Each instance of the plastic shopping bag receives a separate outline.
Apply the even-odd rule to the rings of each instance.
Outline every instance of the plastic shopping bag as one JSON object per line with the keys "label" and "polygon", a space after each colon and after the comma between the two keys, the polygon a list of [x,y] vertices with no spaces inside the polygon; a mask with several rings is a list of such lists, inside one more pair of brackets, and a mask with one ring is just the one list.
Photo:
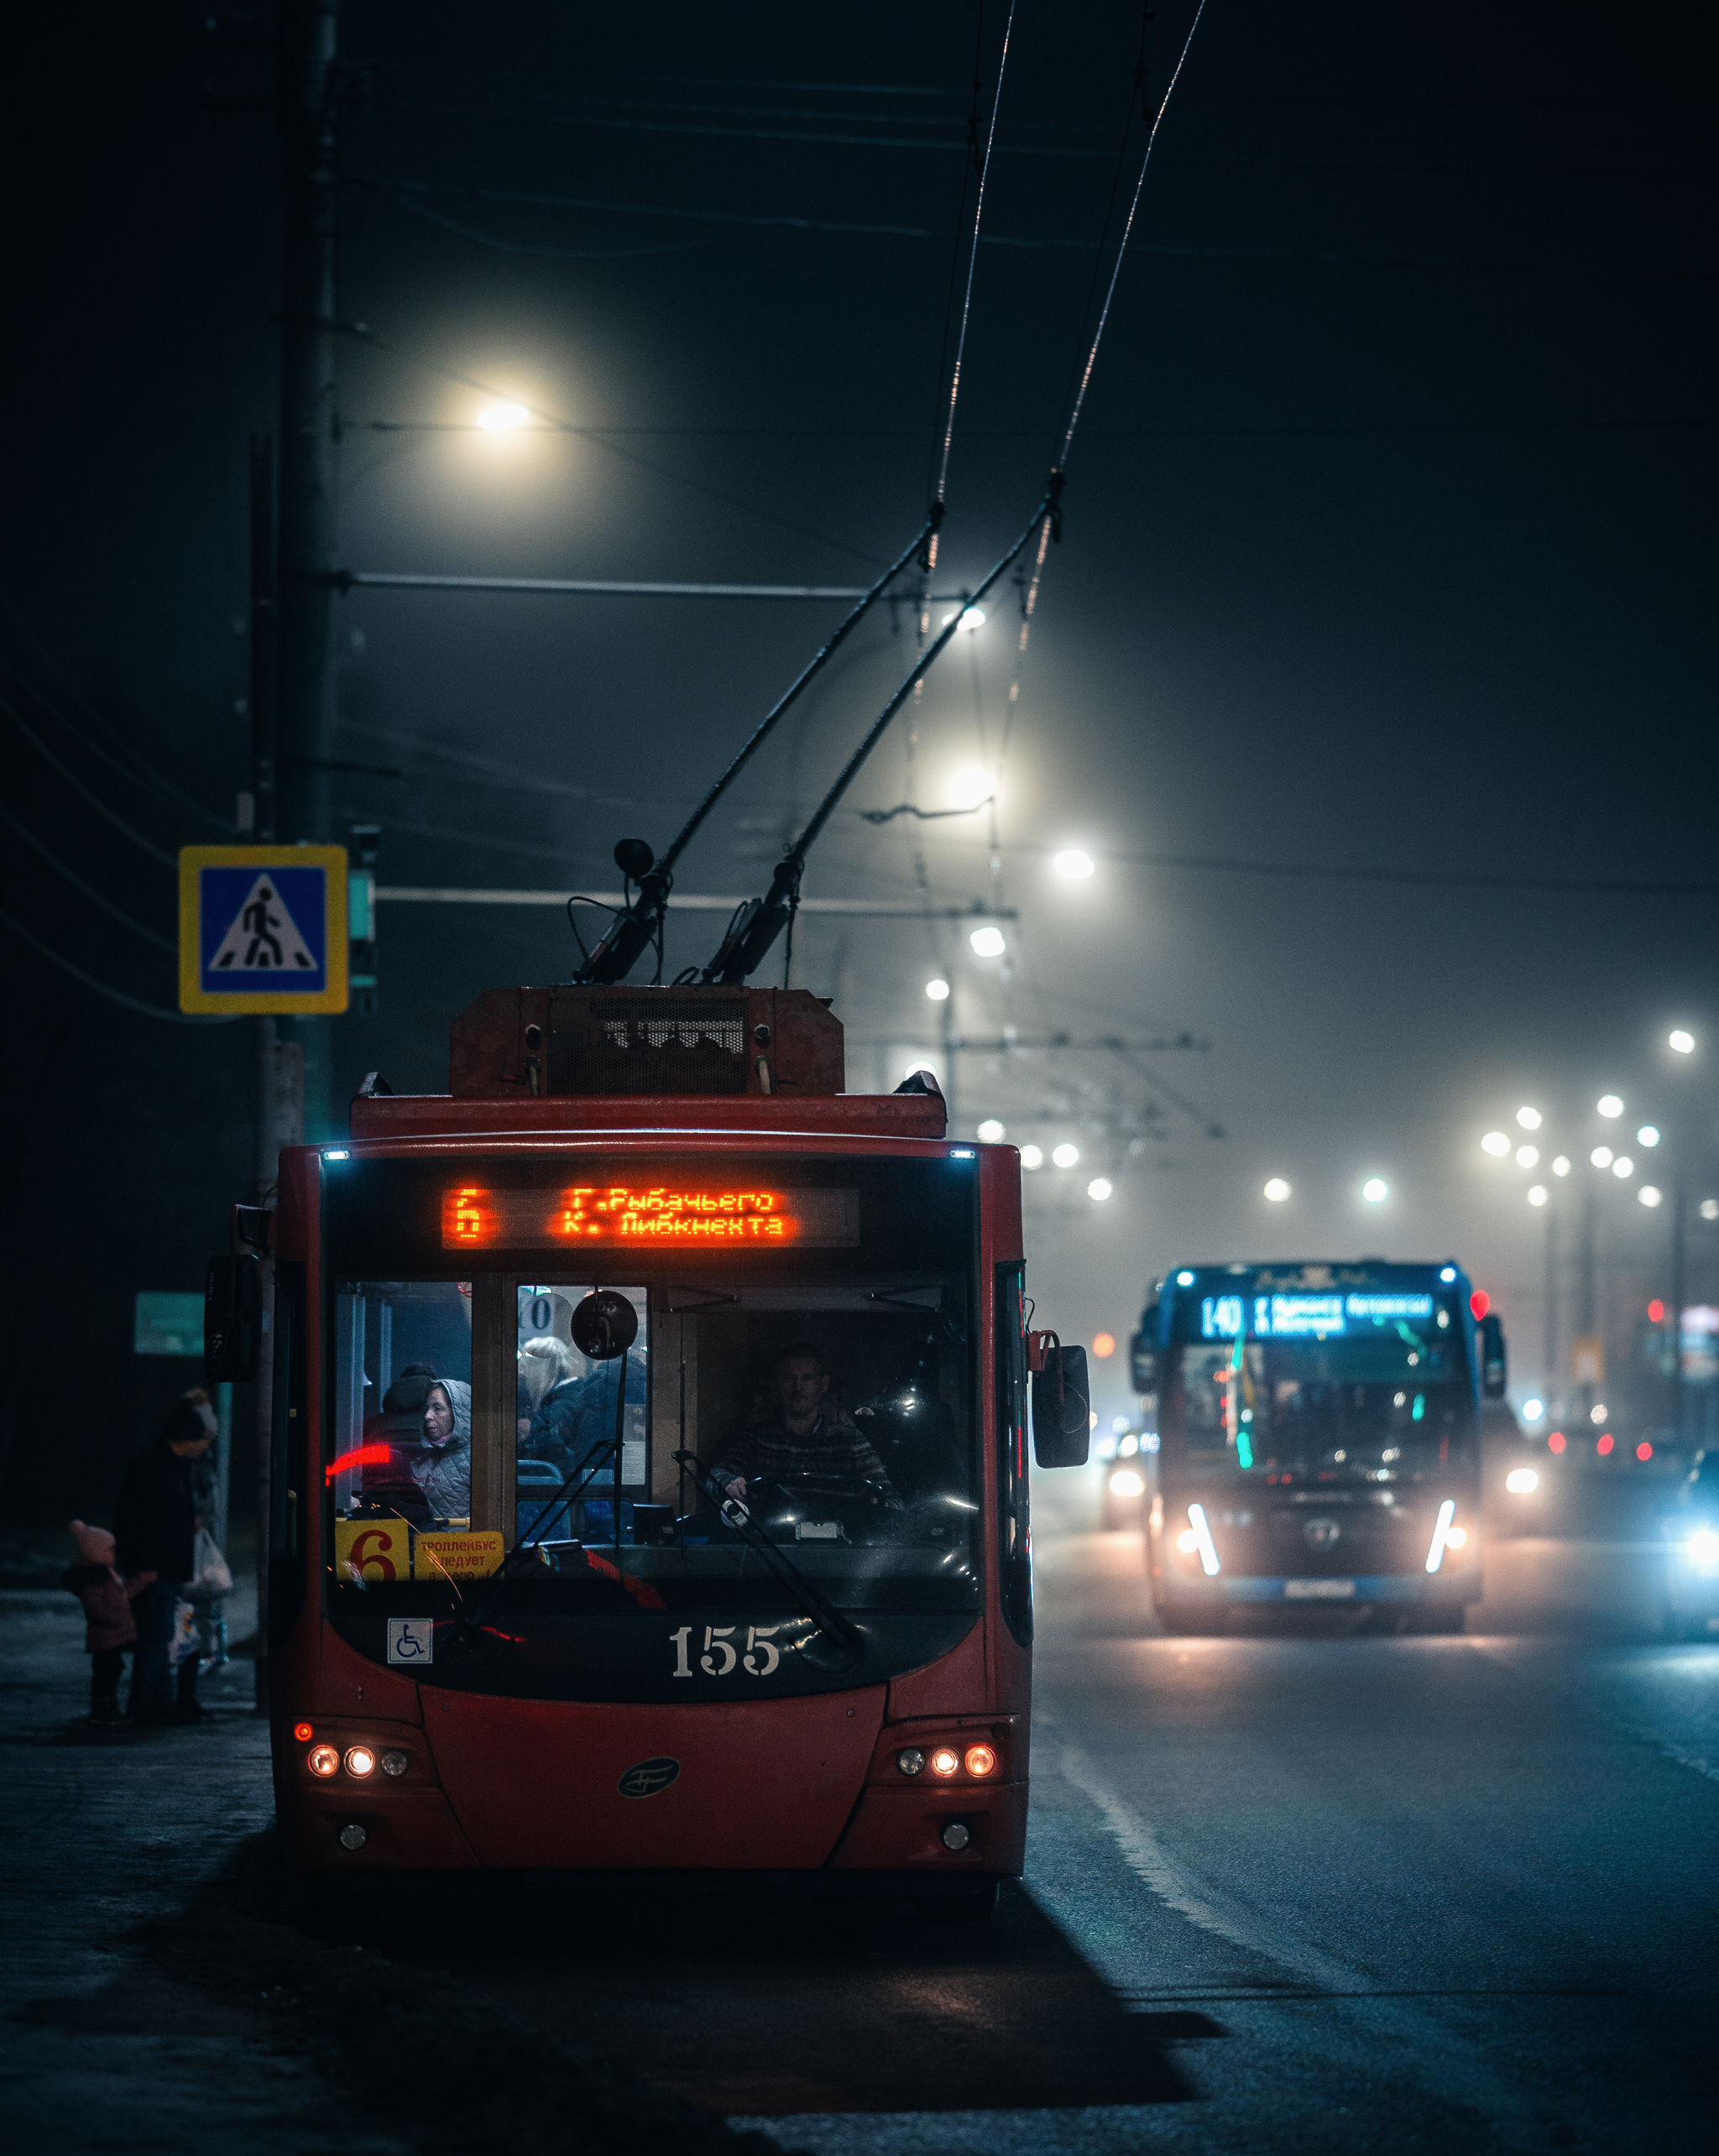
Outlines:
{"label": "plastic shopping bag", "polygon": [[199,1530],[195,1541],[193,1575],[188,1590],[195,1599],[216,1600],[231,1592],[234,1583],[227,1564],[206,1528]]}
{"label": "plastic shopping bag", "polygon": [[176,1602],[172,1634],[169,1647],[169,1664],[175,1668],[186,1661],[199,1657],[201,1651],[201,1638],[196,1610],[190,1602],[181,1598]]}

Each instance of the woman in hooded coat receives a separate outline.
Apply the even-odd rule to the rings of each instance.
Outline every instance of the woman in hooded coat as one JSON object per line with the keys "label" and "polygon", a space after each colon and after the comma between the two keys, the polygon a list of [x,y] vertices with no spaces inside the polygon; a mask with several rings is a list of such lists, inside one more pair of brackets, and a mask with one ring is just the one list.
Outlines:
{"label": "woman in hooded coat", "polygon": [[437,1377],[427,1389],[423,1417],[425,1450],[411,1469],[432,1517],[445,1520],[469,1520],[471,1510],[472,1395],[469,1384],[458,1379]]}

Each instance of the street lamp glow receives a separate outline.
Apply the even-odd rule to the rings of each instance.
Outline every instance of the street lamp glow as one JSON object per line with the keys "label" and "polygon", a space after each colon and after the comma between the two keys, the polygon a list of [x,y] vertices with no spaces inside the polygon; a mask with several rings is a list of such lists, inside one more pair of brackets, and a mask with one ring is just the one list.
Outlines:
{"label": "street lamp glow", "polygon": [[928,1000],[939,1002],[947,1000],[951,993],[950,985],[948,981],[939,977],[933,979],[926,984],[924,992]]}
{"label": "street lamp glow", "polygon": [[1055,1167],[1065,1170],[1072,1168],[1078,1163],[1079,1157],[1079,1149],[1074,1144],[1065,1142],[1056,1146],[1050,1156]]}
{"label": "street lamp glow", "polygon": [[1532,1207],[1539,1208],[1546,1204],[1549,1198],[1548,1189],[1543,1185],[1535,1185],[1527,1192],[1527,1201]]}
{"label": "street lamp glow", "polygon": [[1693,1052],[1695,1046],[1694,1036],[1685,1029],[1678,1028],[1672,1031],[1668,1036],[1668,1045],[1676,1052],[1687,1055]]}
{"label": "street lamp glow", "polygon": [[1597,1402],[1590,1411],[1590,1418],[1592,1423],[1597,1426],[1603,1424],[1609,1417],[1609,1408],[1604,1402]]}
{"label": "street lamp glow", "polygon": [[953,805],[962,809],[973,809],[983,805],[993,797],[994,784],[984,771],[969,768],[958,775],[950,789]]}
{"label": "street lamp glow", "polygon": [[1710,1222],[1719,1220],[1719,1198],[1710,1198],[1701,1201],[1698,1209],[1701,1218]]}
{"label": "street lamp glow", "polygon": [[1529,1144],[1518,1147],[1515,1156],[1517,1164],[1524,1168],[1532,1168],[1538,1164],[1539,1158],[1539,1149]]}
{"label": "street lamp glow", "polygon": [[1080,880],[1092,876],[1095,872],[1095,864],[1090,856],[1082,849],[1069,848],[1060,851],[1053,856],[1053,867],[1058,874],[1068,880]]}
{"label": "street lamp glow", "polygon": [[1385,1181],[1377,1177],[1371,1177],[1362,1185],[1361,1193],[1364,1200],[1371,1203],[1382,1203],[1388,1195],[1388,1187]]}
{"label": "street lamp glow", "polygon": [[1571,1163],[1567,1156],[1560,1155],[1554,1158],[1551,1165],[1553,1173],[1560,1177],[1566,1177],[1571,1172]]}
{"label": "street lamp glow", "polygon": [[1277,1203],[1287,1201],[1292,1194],[1290,1184],[1282,1177],[1273,1177],[1267,1181],[1263,1188],[1263,1195],[1268,1202]]}
{"label": "street lamp glow", "polygon": [[[984,609],[977,605],[967,607],[959,611],[959,626],[961,630],[970,634],[984,624],[987,618]],[[940,626],[946,628],[958,619],[957,611],[953,610],[943,617]]]}
{"label": "street lamp glow", "polygon": [[1040,1147],[1028,1144],[1021,1149],[1021,1159],[1023,1168],[1032,1171],[1038,1170],[1042,1167],[1043,1156]]}
{"label": "street lamp glow", "polygon": [[1101,1177],[1094,1179],[1088,1184],[1087,1192],[1089,1199],[1097,1202],[1107,1200],[1112,1194],[1112,1185],[1108,1179]]}
{"label": "street lamp glow", "polygon": [[494,432],[515,431],[528,424],[531,416],[529,409],[522,405],[511,402],[503,402],[486,407],[478,414],[476,423],[480,429]]}
{"label": "street lamp glow", "polygon": [[1602,1170],[1611,1166],[1613,1159],[1612,1149],[1603,1145],[1595,1147],[1590,1155],[1591,1163],[1594,1167]]}
{"label": "street lamp glow", "polygon": [[1517,1110],[1516,1120],[1520,1127],[1530,1132],[1541,1127],[1543,1118],[1540,1111],[1530,1106],[1523,1106]]}
{"label": "street lamp glow", "polygon": [[1521,1412],[1523,1420],[1532,1422],[1539,1420],[1544,1413],[1544,1403],[1539,1397],[1528,1399],[1523,1403]]}
{"label": "street lamp glow", "polygon": [[1612,1172],[1615,1177],[1620,1179],[1628,1179],[1634,1172],[1633,1159],[1628,1156],[1620,1156],[1612,1162]]}
{"label": "street lamp glow", "polygon": [[1657,1187],[1647,1185],[1640,1188],[1638,1193],[1638,1202],[1650,1209],[1656,1208],[1662,1203],[1663,1193]]}
{"label": "street lamp glow", "polygon": [[969,944],[975,955],[987,958],[1001,957],[1006,948],[1006,940],[1001,930],[993,926],[986,926],[973,930],[969,936]]}
{"label": "street lamp glow", "polygon": [[1510,1151],[1510,1141],[1507,1134],[1502,1131],[1492,1131],[1485,1135],[1481,1141],[1481,1149],[1489,1155],[1502,1158]]}
{"label": "street lamp glow", "polygon": [[1612,1093],[1601,1097],[1596,1104],[1596,1111],[1601,1116],[1609,1119],[1619,1118],[1624,1111],[1625,1104],[1622,1097]]}
{"label": "street lamp glow", "polygon": [[978,1125],[976,1135],[980,1141],[985,1143],[1000,1143],[1004,1140],[1006,1134],[1004,1124],[995,1119],[987,1119]]}
{"label": "street lamp glow", "polygon": [[1661,1141],[1661,1133],[1658,1128],[1651,1125],[1644,1125],[1636,1133],[1638,1142],[1644,1147],[1650,1149],[1657,1146]]}

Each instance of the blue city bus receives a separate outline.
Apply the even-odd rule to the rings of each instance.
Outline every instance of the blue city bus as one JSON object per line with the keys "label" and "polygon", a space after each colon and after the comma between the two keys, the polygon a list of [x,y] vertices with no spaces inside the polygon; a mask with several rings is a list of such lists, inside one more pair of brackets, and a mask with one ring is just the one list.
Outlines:
{"label": "blue city bus", "polygon": [[1143,1396],[1148,1425],[1147,1563],[1154,1605],[1168,1631],[1190,1634],[1220,1630],[1236,1605],[1367,1605],[1373,1621],[1416,1631],[1455,1632],[1481,1593],[1480,1402],[1505,1391],[1504,1339],[1496,1316],[1475,1317],[1470,1282],[1456,1264],[1363,1261],[1207,1265],[1172,1270],[1158,1285],[1131,1345],[1133,1381]]}

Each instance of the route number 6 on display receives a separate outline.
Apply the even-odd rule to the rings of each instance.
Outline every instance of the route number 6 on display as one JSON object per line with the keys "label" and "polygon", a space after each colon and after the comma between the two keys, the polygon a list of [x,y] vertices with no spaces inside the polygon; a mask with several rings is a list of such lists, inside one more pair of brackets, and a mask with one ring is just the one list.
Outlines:
{"label": "route number 6 on display", "polygon": [[[739,1669],[756,1678],[772,1674],[781,1663],[781,1652],[772,1642],[781,1625],[746,1626],[745,1649],[738,1651],[733,1642],[739,1626],[703,1626],[703,1642],[698,1666],[708,1677],[725,1678]],[[690,1678],[695,1674],[691,1662],[691,1637],[694,1628],[685,1625],[671,1635],[676,1652],[674,1675],[676,1678]]]}

